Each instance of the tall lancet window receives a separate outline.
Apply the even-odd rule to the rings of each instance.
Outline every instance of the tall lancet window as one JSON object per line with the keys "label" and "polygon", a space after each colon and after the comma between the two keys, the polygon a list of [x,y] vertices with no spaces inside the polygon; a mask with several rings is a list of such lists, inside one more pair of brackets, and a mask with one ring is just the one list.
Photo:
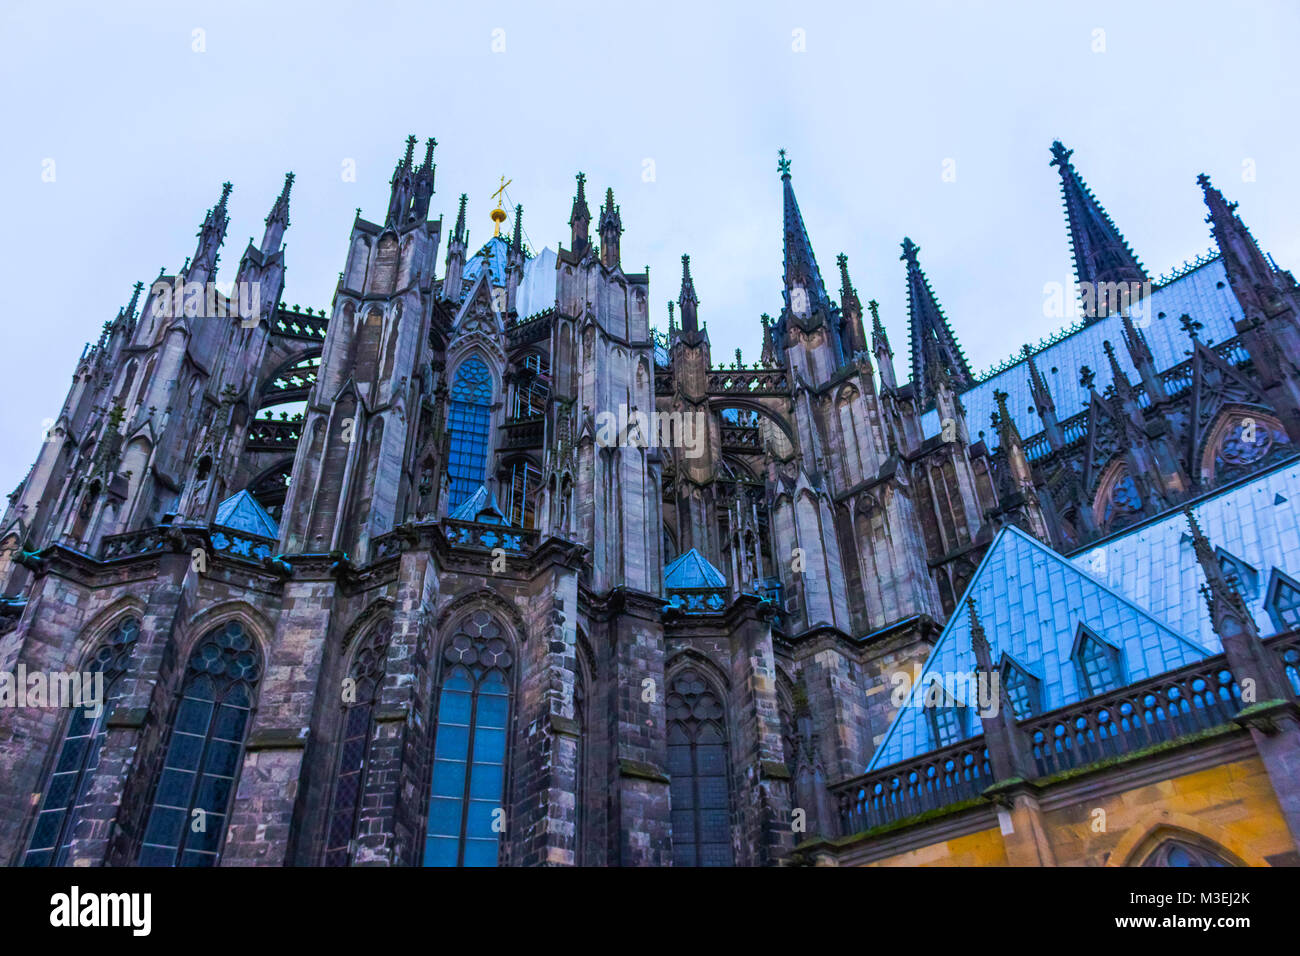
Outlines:
{"label": "tall lancet window", "polygon": [[672,679],[666,704],[668,719],[668,766],[671,782],[673,860],[674,866],[730,866],[734,864],[730,828],[730,800],[725,713],[721,697],[698,670],[688,667]]}
{"label": "tall lancet window", "polygon": [[323,862],[325,866],[347,866],[351,858],[369,753],[369,743],[373,736],[373,715],[382,685],[391,633],[391,621],[384,620],[372,628],[357,652],[343,694],[343,715],[341,723],[338,767],[333,797],[327,824],[326,844]]}
{"label": "tall lancet window", "polygon": [[430,797],[423,865],[443,867],[498,866],[500,841],[506,820],[505,786],[512,694],[513,656],[510,643],[492,617],[481,609],[459,624],[443,647],[441,658],[442,675],[438,697]]}
{"label": "tall lancet window", "polygon": [[451,434],[451,444],[448,472],[450,483],[450,508],[454,508],[470,497],[485,480],[491,422],[491,405],[493,393],[491,374],[486,364],[478,357],[470,357],[459,365],[451,391],[448,423]]}
{"label": "tall lancet window", "polygon": [[[139,620],[127,618],[119,623],[111,635],[82,669],[82,673],[103,673],[103,697],[100,708],[73,708],[41,800],[40,808],[23,862],[24,866],[65,866],[78,823],[82,820],[88,804],[88,792],[98,765],[99,756],[107,730],[106,724],[112,704],[123,692],[128,660],[139,632]],[[83,686],[83,696],[94,691]]]}
{"label": "tall lancet window", "polygon": [[138,863],[143,866],[214,866],[217,861],[238,774],[262,666],[258,650],[237,620],[215,627],[196,646],[189,659],[162,772],[155,791]]}

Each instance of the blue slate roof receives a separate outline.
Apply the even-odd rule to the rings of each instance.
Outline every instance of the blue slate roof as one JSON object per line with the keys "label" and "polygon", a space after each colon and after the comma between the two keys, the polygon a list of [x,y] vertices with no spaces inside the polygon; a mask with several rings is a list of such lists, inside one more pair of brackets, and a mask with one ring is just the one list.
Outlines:
{"label": "blue slate roof", "polygon": [[[526,318],[556,305],[556,271],[557,255],[549,248],[543,248],[541,252],[525,259],[522,276],[516,292],[515,308],[520,318]],[[482,272],[486,264],[489,271],[489,281],[495,287],[505,287],[509,246],[503,237],[494,236],[464,264],[462,292],[467,291]]]}
{"label": "blue slate roof", "polygon": [[499,508],[491,491],[485,485],[481,485],[471,495],[449,514],[450,519],[489,524],[505,524],[505,516]]}
{"label": "blue slate roof", "polygon": [[245,488],[222,502],[217,507],[214,523],[230,529],[269,538],[278,539],[278,524]]}
{"label": "blue slate roof", "polygon": [[[1191,545],[1188,527],[1182,513],[1177,513],[1118,535],[1071,557],[1073,562],[1181,633],[1219,654],[1221,644],[1212,629],[1204,602],[1198,592],[1204,578]],[[1247,594],[1247,602],[1262,636],[1268,636],[1278,631],[1264,607],[1273,567],[1295,579],[1300,579],[1300,464],[1293,460],[1192,507],[1210,543],[1254,569],[1258,580],[1254,595]]]}
{"label": "blue slate roof", "polygon": [[[1162,371],[1186,361],[1191,342],[1178,321],[1184,312],[1204,324],[1199,337],[1207,343],[1220,343],[1236,336],[1234,321],[1242,316],[1241,309],[1230,290],[1222,260],[1217,258],[1157,289],[1142,304],[1150,324],[1142,328],[1158,370]],[[1086,396],[1079,384],[1079,369],[1086,364],[1096,375],[1096,388],[1101,393],[1113,380],[1101,343],[1110,340],[1122,367],[1133,383],[1141,381],[1123,343],[1121,318],[1116,312],[1034,354],[1034,360],[1053,397],[1058,419],[1063,421],[1082,411]],[[998,435],[989,425],[991,413],[997,409],[993,396],[995,389],[1008,392],[1008,408],[1025,440],[1042,431],[1042,423],[1033,407],[1027,362],[1021,361],[959,395],[972,437],[982,432],[989,448],[997,447]],[[921,427],[927,436],[938,434],[941,428],[936,411],[924,414]]]}
{"label": "blue slate roof", "polygon": [[694,547],[668,564],[664,570],[664,589],[705,588],[717,588],[726,587],[726,577],[705,559]]}
{"label": "blue slate roof", "polygon": [[[970,643],[970,624],[964,598],[973,596],[995,661],[1007,654],[1040,681],[1040,713],[1089,697],[1071,657],[1080,623],[1122,652],[1122,680],[1128,684],[1212,656],[1210,650],[1181,636],[1175,630],[1018,528],[1007,526],[1000,531],[971,580],[958,612],[953,614],[917,678],[904,705],[878,747],[867,769],[890,765],[938,749],[932,733],[928,709],[921,705],[929,680],[945,675],[974,673],[977,664]],[[978,718],[972,715],[962,735],[966,738],[982,733]]]}
{"label": "blue slate roof", "polygon": [[482,271],[486,262],[490,269],[490,279],[493,285],[499,287],[505,285],[505,275],[509,246],[503,237],[494,236],[476,253],[466,262],[462,275],[466,287],[475,280]]}

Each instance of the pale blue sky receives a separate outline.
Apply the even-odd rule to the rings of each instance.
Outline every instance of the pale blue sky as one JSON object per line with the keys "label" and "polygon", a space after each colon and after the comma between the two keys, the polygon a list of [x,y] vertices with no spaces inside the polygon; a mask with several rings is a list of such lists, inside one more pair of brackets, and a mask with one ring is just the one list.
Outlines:
{"label": "pale blue sky", "polygon": [[[1073,280],[1058,183],[1047,149],[1057,136],[1076,151],[1074,161],[1152,274],[1168,271],[1211,245],[1195,174],[1209,172],[1282,266],[1300,270],[1300,129],[1296,123],[1300,6],[1294,3],[727,3],[241,3],[7,3],[0,13],[0,76],[5,147],[0,153],[0,279],[6,292],[6,401],[0,404],[0,492],[8,493],[26,473],[41,440],[41,421],[58,413],[80,350],[129,298],[131,284],[180,267],[224,179],[235,183],[220,280],[230,280],[247,238],[257,237],[287,170],[295,171],[285,301],[328,308],[355,210],[382,221],[393,167],[409,133],[439,139],[433,212],[454,220],[457,195],[468,192],[472,244],[490,236],[489,195],[504,173],[534,245],[566,243],[574,172],[586,171],[593,210],[611,185],[622,208],[624,265],[651,267],[653,314],[666,327],[666,302],[678,292],[680,254],[688,251],[716,362],[758,355],[760,313],[780,311],[782,205],[775,150],[789,150],[795,186],[828,288],[838,290],[834,255],[845,251],[860,296],[879,299],[901,377],[906,377],[906,296],[898,243],[908,234],[973,365],[980,371],[1062,324],[1043,315],[1043,284]],[[341,177],[344,159],[356,160],[356,182]],[[955,160],[956,181],[942,181],[944,159]],[[42,182],[44,160],[54,159],[55,182]],[[193,52],[195,29],[204,30],[205,53]],[[504,52],[492,52],[495,29],[504,30]],[[1104,30],[1105,52],[1093,52],[1096,29]],[[654,161],[655,180],[643,181],[644,160]]]}

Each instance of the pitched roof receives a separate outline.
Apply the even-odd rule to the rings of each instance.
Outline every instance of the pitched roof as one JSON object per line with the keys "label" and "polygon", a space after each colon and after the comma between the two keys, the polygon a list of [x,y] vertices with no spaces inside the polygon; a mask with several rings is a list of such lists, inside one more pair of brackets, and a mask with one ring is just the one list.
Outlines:
{"label": "pitched roof", "polygon": [[[1167,284],[1155,289],[1133,314],[1140,326],[1158,370],[1164,371],[1185,361],[1191,344],[1178,319],[1185,312],[1204,324],[1200,335],[1205,342],[1224,342],[1236,336],[1234,321],[1244,313],[1229,287],[1223,261],[1217,258]],[[1103,393],[1112,376],[1101,345],[1107,339],[1115,345],[1117,361],[1132,381],[1139,377],[1126,348],[1122,347],[1122,322],[1118,311],[1067,335],[1033,355],[1054,400],[1059,418],[1063,421],[1080,411],[1087,396],[1079,386],[1079,370],[1086,364],[1096,373],[1095,389]],[[1024,440],[1043,432],[1042,421],[1031,409],[1035,404],[1030,391],[1028,364],[1022,359],[960,394],[972,434],[985,430],[984,440],[991,450],[998,444],[998,434],[987,426],[995,407],[994,392],[1000,390],[1009,393],[1008,407]],[[922,432],[928,436],[940,433],[938,414],[932,409],[922,417]]]}
{"label": "pitched roof", "polygon": [[[1205,581],[1192,547],[1185,518],[1177,511],[1071,555],[1071,561],[1179,632],[1217,653],[1222,649],[1197,590]],[[1195,504],[1192,509],[1210,542],[1256,570],[1260,579],[1256,594],[1247,596],[1247,603],[1262,635],[1267,636],[1278,630],[1264,607],[1273,567],[1294,578],[1300,578],[1300,464],[1293,460]]]}
{"label": "pitched roof", "polygon": [[[988,550],[962,599],[973,596],[995,661],[1008,654],[1040,680],[1042,712],[1088,697],[1071,658],[1080,623],[1122,652],[1124,680],[1128,684],[1208,657],[1214,652],[1183,637],[1113,589],[1098,581],[1067,559],[1012,525],[1003,528]],[[922,701],[930,679],[975,673],[977,663],[970,645],[970,618],[962,607],[948,622],[897,715],[874,754],[868,769],[900,762],[936,749]],[[969,738],[982,732],[978,720],[969,720],[964,735]]]}
{"label": "pitched roof", "polygon": [[726,577],[702,556],[694,547],[668,564],[664,570],[664,589],[705,588],[713,588],[726,587]]}
{"label": "pitched roof", "polygon": [[217,508],[214,523],[233,530],[270,538],[279,538],[278,524],[257,501],[248,490],[244,489],[221,502]]}
{"label": "pitched roof", "polygon": [[481,485],[472,494],[449,514],[450,519],[491,524],[505,524],[505,516],[499,508],[491,491],[485,485]]}

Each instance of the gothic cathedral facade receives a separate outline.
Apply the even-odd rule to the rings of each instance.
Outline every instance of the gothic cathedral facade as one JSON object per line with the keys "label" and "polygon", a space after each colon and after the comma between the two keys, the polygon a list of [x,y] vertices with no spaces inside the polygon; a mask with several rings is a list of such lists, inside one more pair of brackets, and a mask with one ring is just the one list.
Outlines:
{"label": "gothic cathedral facade", "polygon": [[[785,294],[774,319],[763,315],[758,361],[715,362],[687,256],[664,334],[654,327],[648,274],[623,269],[621,213],[609,189],[594,221],[579,173],[567,248],[527,249],[520,208],[492,210],[498,234],[471,248],[463,194],[452,231],[432,217],[434,141],[419,164],[410,138],[382,222],[356,217],[330,310],[283,305],[292,173],[270,212],[263,241],[242,251],[231,295],[210,294],[228,224],[226,184],[182,270],[141,286],[79,359],[67,398],[0,525],[0,673],[103,675],[103,707],[0,706],[0,863],[7,865],[733,865],[942,862],[1300,862],[1300,727],[1296,715],[1300,550],[1288,504],[1300,491],[1300,288],[1270,260],[1208,177],[1200,181],[1217,250],[1166,279],[1152,280],[1074,168],[1070,151],[1054,143],[1084,314],[1076,324],[981,377],[972,371],[909,238],[901,246],[909,304],[908,380],[901,383],[875,301],[862,302],[839,255],[837,298],[826,289],[782,153]],[[1136,819],[1070,857],[1079,774],[1122,795],[1142,785],[1249,767],[1255,838],[1166,804],[1165,831]],[[940,669],[999,678],[1001,709],[944,695],[910,706]],[[1115,733],[1111,713],[1162,692],[1169,706]],[[1229,517],[1254,509],[1263,527]]]}

